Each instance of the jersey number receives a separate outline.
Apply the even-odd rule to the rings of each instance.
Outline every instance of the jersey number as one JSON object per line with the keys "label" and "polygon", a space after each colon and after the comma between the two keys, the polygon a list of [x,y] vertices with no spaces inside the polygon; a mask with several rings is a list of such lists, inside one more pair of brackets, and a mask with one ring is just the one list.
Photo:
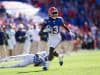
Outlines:
{"label": "jersey number", "polygon": [[55,34],[56,34],[60,31],[59,30],[58,26],[52,26],[54,27],[48,26],[49,30],[50,28],[50,33]]}

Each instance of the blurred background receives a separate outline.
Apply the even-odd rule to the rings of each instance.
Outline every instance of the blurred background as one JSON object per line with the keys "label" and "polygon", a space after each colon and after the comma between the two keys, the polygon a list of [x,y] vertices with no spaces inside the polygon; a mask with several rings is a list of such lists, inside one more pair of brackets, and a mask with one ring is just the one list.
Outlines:
{"label": "blurred background", "polygon": [[[63,17],[65,22],[65,23],[69,28],[75,35],[74,39],[73,37],[72,39],[71,37],[67,32],[65,33],[62,32],[62,37],[63,37],[62,41],[72,41],[73,47],[74,50],[79,49],[83,49],[81,50],[87,49],[89,50],[94,49],[92,50],[99,49],[100,51],[100,0],[0,0],[0,52],[1,52],[0,54],[2,57],[6,55],[2,55],[3,53],[5,54],[6,50],[9,50],[11,52],[7,54],[12,55],[12,50],[16,53],[13,55],[16,55],[24,52],[21,51],[25,50],[24,45],[25,47],[26,34],[29,29],[34,29],[36,30],[35,34],[36,33],[34,40],[35,40],[35,44],[34,46],[35,48],[38,44],[36,43],[41,41],[39,36],[38,35],[40,28],[40,23],[42,23],[44,19],[48,17],[48,8],[54,6],[59,10],[59,16]],[[46,41],[47,36],[44,36],[47,34],[43,34],[44,38],[42,40],[46,42],[47,40]],[[11,39],[13,39],[13,43],[11,43]],[[10,29],[13,29],[13,31],[10,31]],[[36,49],[34,48],[33,48],[29,50]],[[38,48],[40,48],[39,45]],[[19,51],[19,53],[16,52]],[[9,42],[10,39],[10,44]],[[36,38],[37,37],[39,38]],[[14,49],[16,50],[13,50]]]}

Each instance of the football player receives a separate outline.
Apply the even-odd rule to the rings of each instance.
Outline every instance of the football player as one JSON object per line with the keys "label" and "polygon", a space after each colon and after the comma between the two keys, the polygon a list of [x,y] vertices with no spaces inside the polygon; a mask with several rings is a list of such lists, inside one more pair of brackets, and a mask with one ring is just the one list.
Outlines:
{"label": "football player", "polygon": [[[48,19],[46,19],[45,18],[44,23],[40,24],[42,25],[40,33],[41,36],[42,32],[48,32],[48,37],[49,35],[48,39],[49,53],[48,59],[49,61],[53,60],[54,56],[58,57],[60,55],[55,51],[54,51],[57,46],[61,41],[61,36],[60,32],[63,28],[64,29],[70,33],[71,34],[73,34],[66,26],[64,23],[64,22],[63,18],[58,16],[58,11],[56,7],[50,7],[48,10],[48,17],[49,15]],[[60,65],[63,65],[63,62],[60,58],[59,64],[60,62]]]}
{"label": "football player", "polygon": [[22,59],[22,61],[14,65],[8,66],[1,66],[0,68],[12,68],[21,67],[25,67],[29,65],[34,64],[35,67],[40,66],[44,67],[43,68],[43,70],[48,70],[48,63],[47,58],[48,60],[48,56],[47,52],[44,51],[34,54],[18,55],[16,56],[12,56],[7,60],[12,59],[18,59],[16,60],[21,59]]}

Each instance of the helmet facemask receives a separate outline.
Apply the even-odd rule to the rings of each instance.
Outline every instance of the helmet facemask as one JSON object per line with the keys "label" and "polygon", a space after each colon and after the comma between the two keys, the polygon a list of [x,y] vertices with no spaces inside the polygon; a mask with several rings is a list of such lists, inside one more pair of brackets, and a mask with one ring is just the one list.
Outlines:
{"label": "helmet facemask", "polygon": [[58,11],[55,7],[51,7],[52,8],[49,8],[48,14],[50,15],[48,16],[54,19],[56,19],[58,16]]}

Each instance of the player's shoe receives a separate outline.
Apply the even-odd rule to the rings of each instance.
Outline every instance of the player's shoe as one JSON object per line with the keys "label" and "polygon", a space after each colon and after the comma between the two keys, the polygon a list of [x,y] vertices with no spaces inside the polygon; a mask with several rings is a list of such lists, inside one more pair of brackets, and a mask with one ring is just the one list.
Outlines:
{"label": "player's shoe", "polygon": [[49,62],[50,61],[46,61],[43,67],[43,70],[46,71],[48,70]]}
{"label": "player's shoe", "polygon": [[43,67],[43,71],[47,71],[48,69],[48,67]]}
{"label": "player's shoe", "polygon": [[59,63],[61,67],[63,64],[63,55],[59,55]]}

